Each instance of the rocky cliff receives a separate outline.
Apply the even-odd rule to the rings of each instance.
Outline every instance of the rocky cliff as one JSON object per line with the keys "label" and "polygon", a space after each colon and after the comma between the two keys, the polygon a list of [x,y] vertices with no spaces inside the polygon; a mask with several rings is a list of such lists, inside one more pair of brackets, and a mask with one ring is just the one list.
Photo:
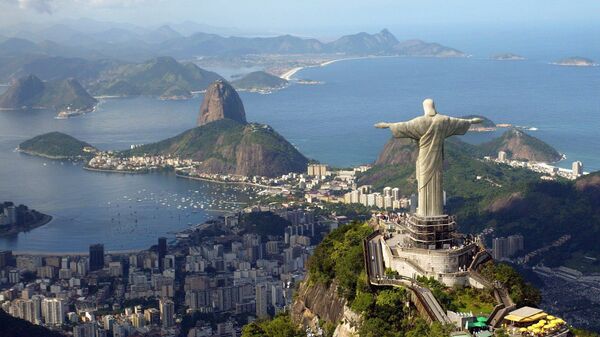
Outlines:
{"label": "rocky cliff", "polygon": [[336,289],[338,284],[332,283],[328,288],[321,284],[310,284],[306,281],[301,284],[291,310],[291,314],[293,322],[316,332],[323,322],[328,322],[336,327],[333,336],[338,337],[345,337],[358,336],[357,329],[361,322],[360,316],[351,310],[347,305],[347,301],[338,295]]}
{"label": "rocky cliff", "polygon": [[246,118],[244,106],[238,94],[232,86],[227,82],[223,80],[218,80],[214,82],[207,88],[203,102],[200,108],[200,111],[198,119],[198,127],[220,119],[230,119],[242,123],[246,123]]}
{"label": "rocky cliff", "polygon": [[418,155],[418,152],[416,142],[409,139],[391,138],[386,144],[376,160],[375,165],[407,165],[415,163]]}

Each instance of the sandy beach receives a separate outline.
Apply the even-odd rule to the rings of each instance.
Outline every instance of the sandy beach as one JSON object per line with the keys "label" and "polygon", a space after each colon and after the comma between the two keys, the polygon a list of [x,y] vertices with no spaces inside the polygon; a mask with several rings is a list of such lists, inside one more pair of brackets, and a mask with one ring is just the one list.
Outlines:
{"label": "sandy beach", "polygon": [[306,68],[322,67],[327,66],[334,63],[342,61],[353,60],[384,57],[397,57],[395,56],[363,56],[359,57],[349,57],[329,60],[317,64],[295,67],[287,71],[279,77],[288,81],[292,80],[295,74],[302,70]]}

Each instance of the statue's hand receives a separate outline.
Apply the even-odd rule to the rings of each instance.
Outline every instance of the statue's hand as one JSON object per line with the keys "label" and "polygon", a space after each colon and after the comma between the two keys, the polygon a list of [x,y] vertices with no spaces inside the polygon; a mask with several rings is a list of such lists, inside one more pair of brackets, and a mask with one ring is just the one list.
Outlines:
{"label": "statue's hand", "polygon": [[473,118],[469,121],[473,124],[479,124],[483,122],[483,119],[481,118]]}
{"label": "statue's hand", "polygon": [[385,129],[385,128],[389,128],[390,124],[390,123],[381,122],[379,123],[378,123],[374,125],[376,128]]}

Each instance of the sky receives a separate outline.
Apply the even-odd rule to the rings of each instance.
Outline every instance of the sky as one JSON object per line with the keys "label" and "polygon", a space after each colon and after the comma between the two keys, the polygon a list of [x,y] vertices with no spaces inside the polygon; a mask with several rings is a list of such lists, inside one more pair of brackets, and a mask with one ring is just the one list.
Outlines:
{"label": "sky", "polygon": [[173,22],[193,21],[216,26],[235,27],[244,30],[284,32],[315,35],[315,33],[334,35],[347,30],[370,30],[382,27],[439,27],[458,26],[501,26],[505,25],[534,26],[557,24],[594,24],[600,20],[600,1],[595,0],[431,0],[222,0],[21,0],[0,0],[0,23],[5,25],[20,22],[60,21],[66,18],[89,18],[130,23],[142,26],[150,26]]}
{"label": "sky", "polygon": [[332,40],[342,35],[364,31],[373,33],[387,27],[401,40],[416,38],[440,43],[478,55],[483,55],[504,50],[523,54],[528,57],[554,57],[583,56],[600,58],[600,0],[341,0],[83,0],[0,0],[0,37],[7,32],[18,23],[27,26],[31,24],[60,23],[70,19],[90,18],[95,20],[124,23],[143,27],[154,28],[164,24],[175,24],[189,21],[225,29],[208,31],[225,35],[260,35],[291,34],[306,37],[314,37],[325,41]]}

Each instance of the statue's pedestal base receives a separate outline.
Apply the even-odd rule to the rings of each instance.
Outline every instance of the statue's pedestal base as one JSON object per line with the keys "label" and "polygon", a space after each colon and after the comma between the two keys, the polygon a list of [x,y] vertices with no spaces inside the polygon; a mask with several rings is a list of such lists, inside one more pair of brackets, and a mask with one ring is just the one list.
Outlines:
{"label": "statue's pedestal base", "polygon": [[380,237],[378,243],[381,247],[385,267],[394,270],[404,277],[415,278],[421,276],[432,277],[448,286],[471,286],[479,288],[484,287],[471,277],[469,271],[475,257],[482,249],[477,241],[456,233],[456,223],[454,217],[445,215],[437,217],[420,217],[413,214],[401,219],[394,229],[387,232],[385,236]]}
{"label": "statue's pedestal base", "polygon": [[408,230],[410,239],[413,247],[429,249],[447,249],[460,243],[456,242],[457,239],[454,235],[456,231],[456,222],[454,217],[449,215],[431,216],[426,216],[410,215],[402,220],[404,223],[404,227]]}

